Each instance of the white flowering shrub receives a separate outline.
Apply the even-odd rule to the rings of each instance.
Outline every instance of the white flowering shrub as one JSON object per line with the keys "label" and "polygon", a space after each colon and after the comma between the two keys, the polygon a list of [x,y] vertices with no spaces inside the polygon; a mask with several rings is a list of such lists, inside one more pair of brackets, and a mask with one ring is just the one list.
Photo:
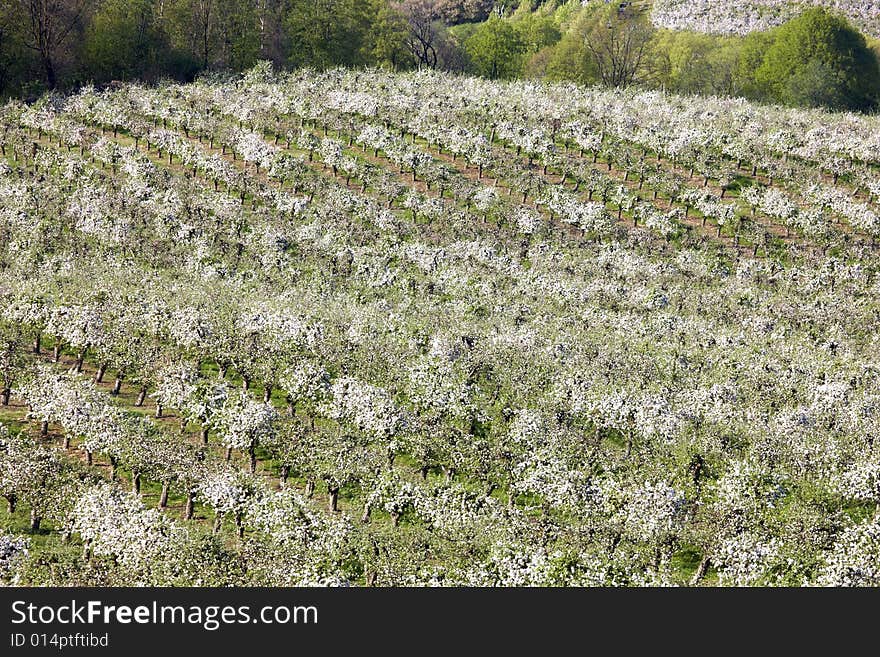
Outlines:
{"label": "white flowering shrub", "polygon": [[238,390],[230,391],[222,406],[213,417],[212,425],[218,433],[223,444],[228,448],[244,450],[251,450],[262,441],[269,441],[274,432],[274,424],[278,417],[277,411],[270,404],[254,400],[250,395]]}
{"label": "white flowering shrub", "polygon": [[292,401],[299,402],[314,406],[322,402],[330,392],[330,374],[318,364],[312,361],[303,359],[282,372],[279,381],[279,385]]}
{"label": "white flowering shrub", "polygon": [[404,426],[405,418],[403,414],[387,391],[377,386],[365,383],[352,377],[341,377],[333,382],[330,389],[330,398],[320,409],[324,415],[335,420],[352,424],[366,435],[377,440],[393,438]]}
{"label": "white flowering shrub", "polygon": [[147,509],[138,497],[109,484],[99,484],[86,490],[76,502],[69,517],[69,529],[79,535],[94,556],[111,557],[127,572],[128,581],[133,585],[161,585],[174,571],[173,561],[180,556],[176,553],[181,542],[185,540],[185,529],[171,521],[157,509]]}
{"label": "white flowering shrub", "polygon": [[713,550],[712,555],[721,583],[726,585],[745,586],[762,583],[766,585],[766,577],[768,569],[772,564],[779,551],[779,545],[777,540],[773,539],[763,541],[751,535],[742,534],[724,540]]}
{"label": "white flowering shrub", "polygon": [[843,530],[827,555],[818,579],[819,584],[827,586],[877,586],[880,582],[880,526],[875,518]]}
{"label": "white flowering shrub", "polygon": [[29,537],[16,536],[3,533],[0,536],[0,583],[13,586],[19,585],[22,566],[28,557],[30,542]]}

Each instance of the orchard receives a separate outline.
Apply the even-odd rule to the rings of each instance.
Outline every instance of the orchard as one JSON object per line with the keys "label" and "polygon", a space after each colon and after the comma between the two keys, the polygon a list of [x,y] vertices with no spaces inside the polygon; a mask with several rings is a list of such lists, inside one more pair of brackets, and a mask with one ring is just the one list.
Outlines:
{"label": "orchard", "polygon": [[880,256],[880,118],[756,105],[740,100],[518,81],[503,83],[439,73],[336,69],[278,74],[262,63],[241,77],[204,77],[191,84],[127,84],[0,106],[0,405],[1,582],[20,585],[478,586],[873,585],[880,583],[880,393]]}

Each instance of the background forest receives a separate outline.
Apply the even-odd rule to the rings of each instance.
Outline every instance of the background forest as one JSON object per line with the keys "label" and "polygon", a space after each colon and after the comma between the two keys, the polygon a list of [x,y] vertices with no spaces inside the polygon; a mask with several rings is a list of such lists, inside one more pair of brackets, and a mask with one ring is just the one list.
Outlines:
{"label": "background forest", "polygon": [[873,110],[880,94],[876,41],[861,34],[844,16],[812,7],[780,25],[747,34],[708,34],[687,29],[668,29],[655,26],[661,3],[596,0],[505,1],[481,0],[6,0],[0,7],[0,95],[37,98],[44,90],[135,79],[154,81],[165,77],[187,82],[206,71],[240,72],[265,59],[280,68],[351,66],[376,66],[396,70],[428,68],[475,74],[492,79],[536,77],[618,87],[637,85],[687,94],[734,95],[795,106],[823,106],[835,109]]}

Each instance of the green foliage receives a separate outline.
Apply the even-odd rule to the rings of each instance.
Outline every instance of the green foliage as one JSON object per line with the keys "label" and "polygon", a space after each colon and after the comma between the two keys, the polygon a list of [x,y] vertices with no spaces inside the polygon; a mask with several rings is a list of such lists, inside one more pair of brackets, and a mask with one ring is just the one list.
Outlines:
{"label": "green foliage", "polygon": [[261,37],[259,27],[259,17],[254,3],[243,3],[236,0],[226,0],[218,6],[220,16],[218,23],[218,66],[235,71],[242,71],[251,68],[261,57]]}
{"label": "green foliage", "polygon": [[[548,59],[547,74],[551,79],[565,79],[587,84],[599,82],[607,86],[624,87],[643,79],[649,68],[650,41],[653,33],[647,14],[637,9],[622,8],[616,3],[589,5],[577,14],[567,23],[569,27]],[[555,13],[557,22],[572,15],[570,6],[565,6]]]}
{"label": "green foliage", "polygon": [[487,21],[481,24],[465,42],[465,48],[475,70],[479,75],[492,79],[506,79],[515,77],[522,71],[522,56],[525,51],[525,45],[519,33],[510,22],[504,20],[494,15]]}
{"label": "green foliage", "polygon": [[775,30],[773,34],[773,41],[755,72],[755,79],[758,86],[766,91],[770,99],[793,105],[826,106],[837,109],[865,110],[875,106],[880,89],[880,69],[863,36],[843,19],[820,8],[809,10]]}
{"label": "green foliage", "polygon": [[351,66],[365,64],[364,49],[368,47],[370,30],[372,23],[369,5],[357,0],[294,0],[285,22],[285,30],[290,42],[289,63],[294,66],[309,66],[324,68],[339,64]]}
{"label": "green foliage", "polygon": [[370,14],[373,18],[373,26],[369,40],[365,47],[367,59],[374,61],[376,64],[396,70],[409,64],[411,60],[406,44],[406,40],[408,28],[405,18],[384,0],[371,0],[371,10]]}
{"label": "green foliage", "polygon": [[555,46],[562,37],[562,32],[554,15],[547,11],[531,11],[528,3],[521,5],[513,18],[513,25],[519,34],[525,49],[525,57],[521,74],[527,77],[546,77],[548,63]]}
{"label": "green foliage", "polygon": [[153,0],[108,0],[103,3],[94,16],[86,34],[85,48],[87,69],[96,80],[126,79],[145,76],[157,68],[163,47],[163,35],[156,29]]}
{"label": "green foliage", "polygon": [[705,94],[734,95],[739,92],[740,82],[737,76],[741,40],[697,33],[662,30],[656,33],[652,41],[651,70],[652,82],[667,89],[686,94]]}
{"label": "green foliage", "polygon": [[21,23],[17,21],[11,5],[6,3],[0,3],[0,94],[18,82],[23,81],[28,75],[28,63],[21,33]]}
{"label": "green foliage", "polygon": [[526,12],[515,13],[512,23],[526,52],[533,54],[558,43],[562,36],[561,32],[552,15],[540,12]]}
{"label": "green foliage", "polygon": [[241,3],[234,0],[177,0],[171,4],[162,20],[162,28],[169,35],[174,51],[171,55],[184,70],[183,77],[191,77],[194,69],[220,68],[240,71],[251,67],[261,56],[260,18],[253,3]]}
{"label": "green foliage", "polygon": [[875,106],[880,90],[880,73],[877,56],[863,37],[842,18],[821,9],[812,9],[770,32],[754,32],[745,37],[724,37],[686,32],[658,31],[654,36],[651,55],[652,83],[678,93],[741,95],[752,99],[796,106],[827,107],[834,109],[869,110]]}
{"label": "green foliage", "polygon": [[737,45],[738,53],[736,69],[736,76],[741,94],[750,98],[758,99],[766,97],[767,91],[755,78],[755,71],[761,66],[764,57],[774,40],[772,33],[762,32],[753,32],[746,37]]}
{"label": "green foliage", "polygon": [[549,54],[546,70],[547,77],[553,80],[569,80],[584,84],[591,84],[597,82],[598,76],[595,63],[585,45],[586,34],[590,26],[590,22],[586,14],[581,14]]}
{"label": "green foliage", "polygon": [[585,35],[585,45],[596,64],[600,80],[604,85],[614,87],[625,87],[642,80],[647,66],[650,41],[653,31],[648,15],[643,11],[614,3],[608,3],[597,7]]}
{"label": "green foliage", "polygon": [[257,3],[234,0],[95,0],[89,10],[74,18],[64,2],[50,9],[52,30],[70,34],[43,53],[33,46],[31,20],[16,2],[0,5],[0,94],[32,95],[52,86],[71,87],[86,82],[170,77],[189,81],[204,70],[244,71],[263,59],[279,67],[378,66],[398,71],[418,65],[419,47],[428,47],[431,57],[421,65],[473,73],[492,79],[537,77],[611,86],[641,85],[684,94],[731,95],[790,105],[866,111],[874,108],[880,95],[880,42],[867,40],[839,16],[822,9],[812,9],[776,29],[740,37],[653,29],[644,5],[568,0],[514,0],[501,5],[484,0],[277,0]]}

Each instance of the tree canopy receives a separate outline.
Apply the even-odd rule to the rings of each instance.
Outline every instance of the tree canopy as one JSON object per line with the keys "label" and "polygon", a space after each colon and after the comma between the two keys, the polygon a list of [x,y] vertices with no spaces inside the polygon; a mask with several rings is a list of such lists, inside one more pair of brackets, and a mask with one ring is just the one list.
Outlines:
{"label": "tree canopy", "polygon": [[514,77],[519,73],[521,66],[521,58],[524,51],[524,44],[519,34],[509,22],[504,21],[497,16],[493,16],[480,25],[466,41],[465,46],[476,71],[481,75],[490,79],[509,78]]}
{"label": "tree canopy", "polygon": [[784,103],[799,105],[817,106],[822,105],[838,109],[866,110],[875,104],[880,85],[880,69],[876,58],[867,45],[865,38],[844,19],[821,8],[813,8],[774,30],[773,40],[755,74],[757,84],[763,86],[770,97]]}
{"label": "tree canopy", "polygon": [[659,27],[644,3],[562,1],[416,0],[133,0],[11,0],[0,5],[0,95],[36,97],[44,90],[135,79],[153,82],[166,78],[188,82],[204,71],[241,72],[263,59],[278,68],[380,67],[393,70],[435,69],[475,74],[492,79],[545,78],[614,87],[640,86],[687,94],[743,96],[752,100],[788,105],[869,111],[876,107],[880,93],[877,41],[869,41],[839,13],[820,8],[806,10],[775,28],[748,34],[713,34]]}

